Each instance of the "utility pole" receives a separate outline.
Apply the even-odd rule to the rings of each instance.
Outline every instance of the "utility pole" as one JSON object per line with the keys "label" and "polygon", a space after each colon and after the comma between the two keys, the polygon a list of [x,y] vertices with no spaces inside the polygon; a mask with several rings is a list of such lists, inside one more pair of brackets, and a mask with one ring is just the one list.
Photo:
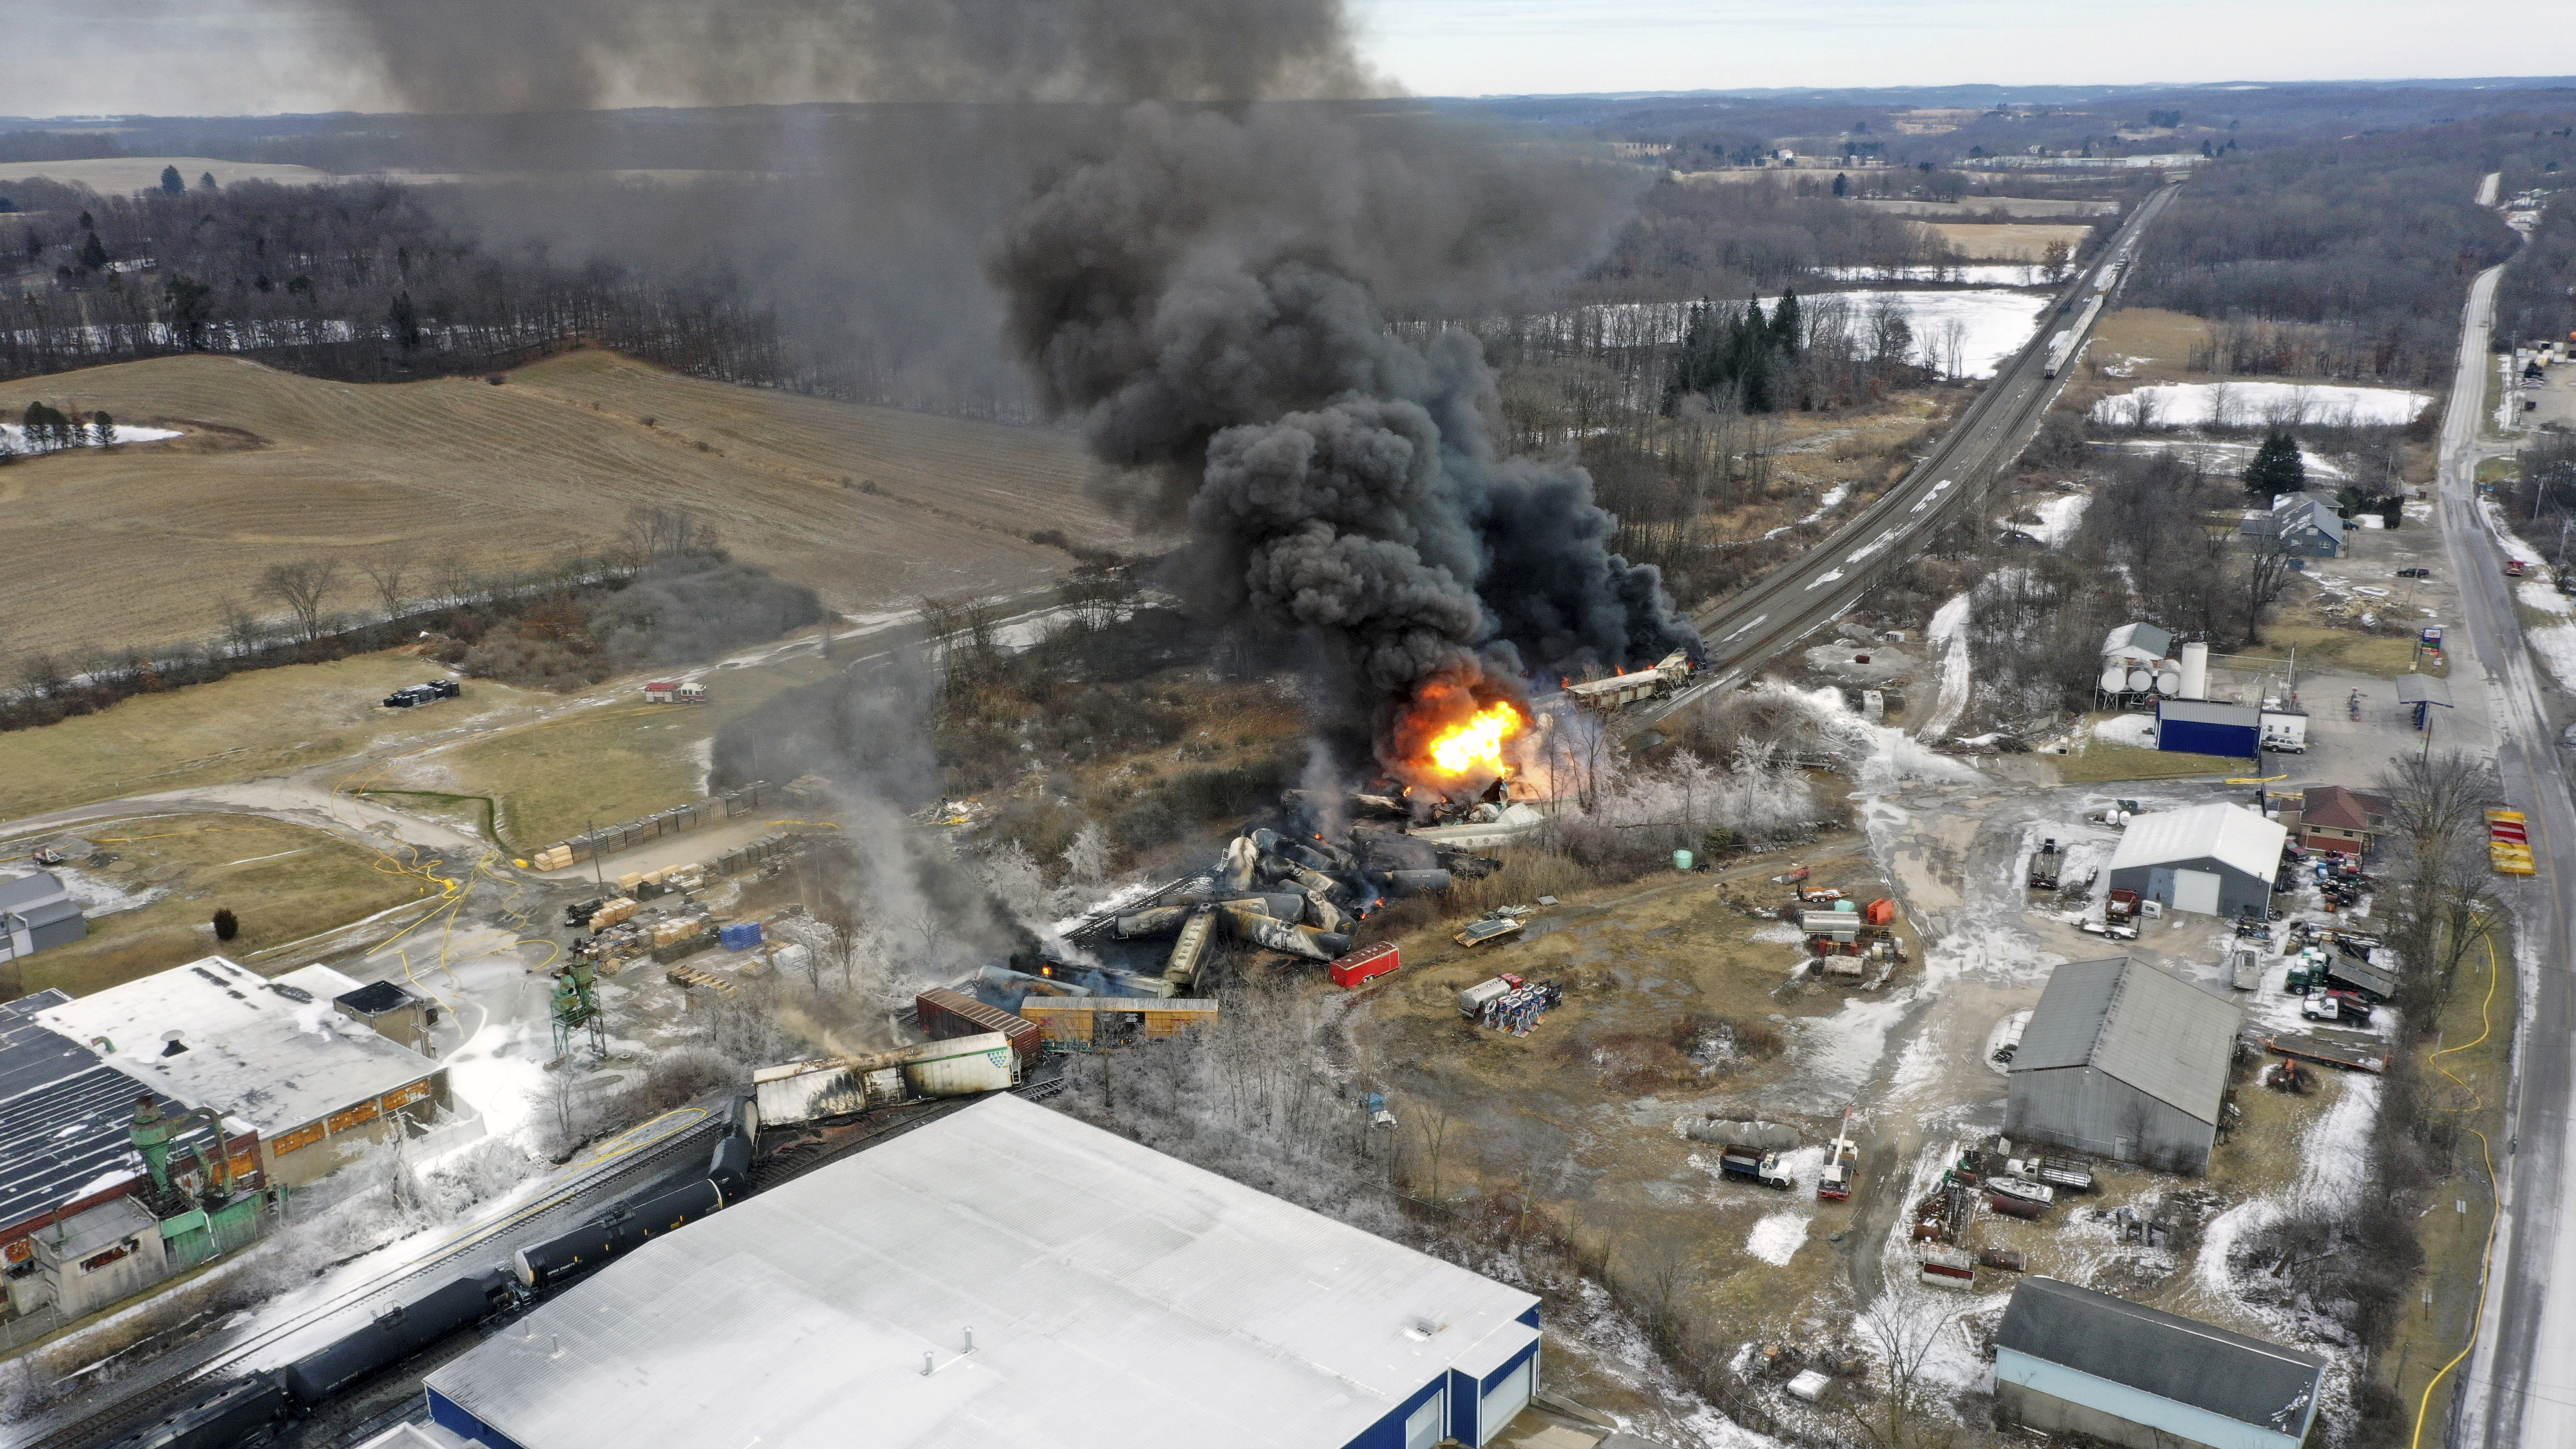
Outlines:
{"label": "utility pole", "polygon": [[595,878],[598,885],[604,889],[604,871],[602,867],[596,826],[595,817],[585,817],[590,839],[590,846],[594,864]]}

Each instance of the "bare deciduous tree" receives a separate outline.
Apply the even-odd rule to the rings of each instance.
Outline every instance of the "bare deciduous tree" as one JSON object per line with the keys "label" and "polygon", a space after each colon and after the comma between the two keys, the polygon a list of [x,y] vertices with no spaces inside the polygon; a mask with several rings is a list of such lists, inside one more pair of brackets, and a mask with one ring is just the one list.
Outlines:
{"label": "bare deciduous tree", "polygon": [[406,577],[413,555],[407,546],[394,546],[360,559],[357,566],[367,577],[388,620],[399,618],[408,599],[405,589]]}
{"label": "bare deciduous tree", "polygon": [[1941,1410],[1924,1379],[1924,1368],[1940,1338],[1962,1313],[1957,1301],[1943,1297],[1910,1276],[1890,1278],[1877,1300],[1856,1318],[1856,1327],[1871,1346],[1888,1381],[1885,1392],[1872,1402],[1849,1406],[1850,1424],[1867,1442],[1888,1449],[1917,1449],[1949,1439],[1956,1427]]}
{"label": "bare deciduous tree", "polygon": [[292,614],[300,638],[308,643],[321,637],[324,604],[338,581],[337,561],[309,559],[271,565],[260,577],[258,595],[282,606]]}

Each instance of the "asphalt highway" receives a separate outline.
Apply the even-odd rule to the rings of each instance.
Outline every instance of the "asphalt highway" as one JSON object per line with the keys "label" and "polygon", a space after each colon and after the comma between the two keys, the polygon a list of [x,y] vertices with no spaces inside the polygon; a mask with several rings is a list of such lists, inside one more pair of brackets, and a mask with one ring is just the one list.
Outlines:
{"label": "asphalt highway", "polygon": [[2025,446],[2066,378],[2045,376],[2046,353],[2056,333],[2075,324],[2104,270],[2132,256],[2139,237],[2171,202],[2179,182],[2160,190],[2138,207],[2111,243],[2063,294],[2063,307],[2042,324],[2025,348],[1999,371],[1929,454],[1908,475],[1801,560],[1779,568],[1751,588],[1700,613],[1694,620],[1707,647],[1697,683],[1654,705],[1632,709],[1622,720],[1632,732],[1737,683],[1853,606],[1889,568],[1909,556],[1931,532]]}

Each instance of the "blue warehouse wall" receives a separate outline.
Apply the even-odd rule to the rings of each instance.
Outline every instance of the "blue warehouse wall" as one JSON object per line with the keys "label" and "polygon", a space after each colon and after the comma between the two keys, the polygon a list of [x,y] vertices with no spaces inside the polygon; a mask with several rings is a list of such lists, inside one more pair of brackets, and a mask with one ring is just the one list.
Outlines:
{"label": "blue warehouse wall", "polygon": [[470,1413],[434,1389],[427,1389],[426,1394],[433,1423],[460,1436],[480,1443],[492,1449],[522,1449],[514,1441],[485,1425]]}

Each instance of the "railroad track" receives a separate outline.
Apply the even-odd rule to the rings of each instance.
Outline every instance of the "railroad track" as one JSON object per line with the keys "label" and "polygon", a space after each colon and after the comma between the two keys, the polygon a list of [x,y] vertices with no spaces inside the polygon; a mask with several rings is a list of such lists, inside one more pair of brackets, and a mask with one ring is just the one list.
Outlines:
{"label": "railroad track", "polygon": [[273,1325],[243,1339],[222,1343],[201,1361],[180,1365],[147,1387],[73,1418],[10,1426],[8,1445],[43,1445],[50,1449],[89,1449],[183,1404],[194,1394],[286,1340],[372,1299],[404,1300],[454,1273],[461,1258],[519,1239],[530,1225],[548,1221],[572,1208],[596,1206],[601,1189],[653,1174],[651,1170],[692,1154],[703,1156],[725,1121],[723,1115],[700,1108],[681,1108],[702,1113],[700,1119],[662,1134],[631,1155],[613,1158],[624,1165],[569,1185],[550,1198],[474,1228],[392,1278],[355,1285],[291,1321]]}
{"label": "railroad track", "polygon": [[1982,489],[1996,468],[2018,454],[2066,379],[2045,376],[2045,360],[2058,317],[2079,318],[2081,304],[2106,267],[2135,255],[2136,241],[2171,202],[2179,182],[2146,199],[2092,265],[2079,274],[2048,319],[1908,475],[1797,562],[1776,570],[1745,591],[1699,612],[1693,619],[1707,645],[1700,683],[1621,719],[1622,730],[1637,734],[1685,707],[1734,687],[1773,658],[1847,611],[1873,588],[1883,574]]}

